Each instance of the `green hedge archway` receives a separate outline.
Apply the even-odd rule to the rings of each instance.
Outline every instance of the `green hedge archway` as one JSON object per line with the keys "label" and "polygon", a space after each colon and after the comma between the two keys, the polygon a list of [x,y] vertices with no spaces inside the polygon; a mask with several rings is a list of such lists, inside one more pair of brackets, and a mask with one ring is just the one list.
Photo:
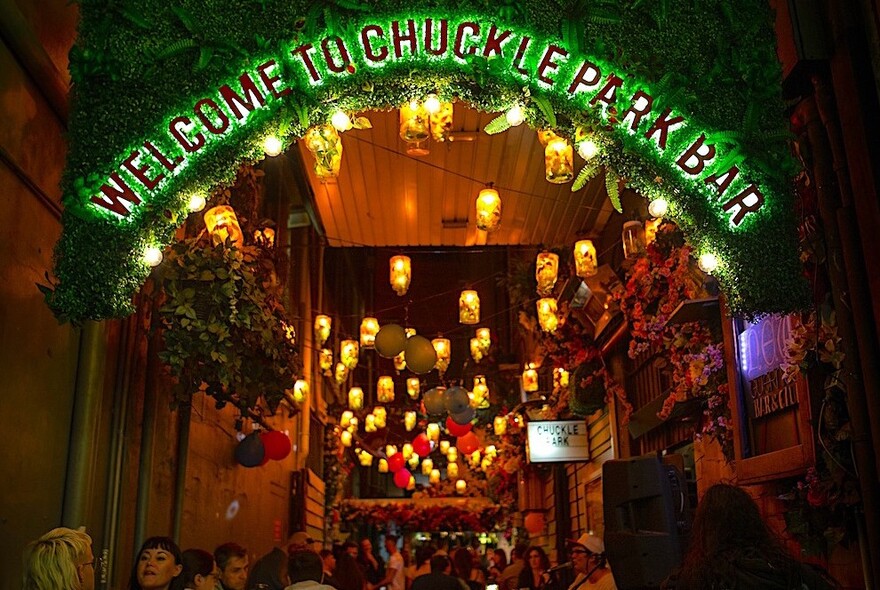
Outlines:
{"label": "green hedge archway", "polygon": [[141,255],[148,245],[166,246],[186,216],[189,197],[231,182],[238,165],[263,158],[262,139],[273,133],[287,145],[340,109],[349,112],[393,107],[431,92],[467,102],[484,111],[502,113],[516,104],[524,106],[528,123],[573,139],[586,133],[602,147],[597,160],[647,198],[664,197],[671,204],[671,214],[698,252],[712,252],[721,260],[717,273],[733,311],[748,314],[790,311],[801,304],[805,290],[799,274],[793,216],[791,179],[796,169],[788,153],[770,11],[764,1],[524,0],[499,2],[338,0],[319,3],[284,0],[257,0],[229,3],[212,0],[187,0],[170,9],[162,0],[102,2],[83,0],[78,41],[71,52],[72,98],[69,157],[64,180],[64,231],[56,249],[56,283],[46,296],[59,317],[76,321],[121,316],[132,312],[132,297],[150,272]]}

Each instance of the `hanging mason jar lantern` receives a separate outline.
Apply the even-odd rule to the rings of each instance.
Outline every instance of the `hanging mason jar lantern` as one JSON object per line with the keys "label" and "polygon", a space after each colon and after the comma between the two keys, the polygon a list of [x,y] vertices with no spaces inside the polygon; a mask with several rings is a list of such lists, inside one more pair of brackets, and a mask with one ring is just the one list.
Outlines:
{"label": "hanging mason jar lantern", "polygon": [[328,376],[330,375],[329,371],[331,370],[333,363],[333,354],[330,348],[322,348],[319,353],[319,365],[321,370],[325,372]]}
{"label": "hanging mason jar lantern", "polygon": [[407,394],[413,399],[418,399],[420,392],[420,381],[418,377],[411,377],[406,380],[407,390]]}
{"label": "hanging mason jar lantern", "polygon": [[[411,443],[404,443],[401,448],[401,453],[402,457],[406,460],[410,459],[414,451]],[[396,447],[391,447],[395,450],[389,456],[393,455],[397,451]]]}
{"label": "hanging mason jar lantern", "polygon": [[556,331],[559,321],[557,313],[558,309],[557,300],[551,297],[546,297],[538,300],[536,304],[539,323],[541,329],[545,332],[552,333]]}
{"label": "hanging mason jar lantern", "polygon": [[433,462],[431,458],[426,458],[422,460],[421,466],[423,475],[429,475],[433,469]]}
{"label": "hanging mason jar lantern", "polygon": [[388,473],[389,471],[389,467],[387,459],[383,458],[380,458],[378,464],[378,471],[381,473]]}
{"label": "hanging mason jar lantern", "polygon": [[429,423],[426,428],[426,435],[429,441],[435,442],[439,442],[440,430],[440,426],[436,423]]}
{"label": "hanging mason jar lantern", "polygon": [[468,325],[480,323],[480,301],[477,291],[473,290],[465,290],[460,293],[459,308],[459,323]]}
{"label": "hanging mason jar lantern", "polygon": [[563,388],[568,387],[569,383],[569,372],[565,369],[561,367],[555,367],[553,371],[554,384],[554,388]]}
{"label": "hanging mason jar lantern", "polygon": [[344,383],[347,378],[349,369],[345,365],[344,363],[340,362],[336,364],[334,372],[334,376],[336,383],[340,385]]}
{"label": "hanging mason jar lantern", "polygon": [[442,455],[447,455],[451,447],[450,441],[448,440],[443,440],[439,442],[439,449]]}
{"label": "hanging mason jar lantern", "polygon": [[269,249],[274,248],[275,240],[275,230],[269,226],[255,230],[254,236],[255,243],[265,248]]}
{"label": "hanging mason jar lantern", "polygon": [[448,463],[452,464],[457,463],[458,457],[458,451],[456,447],[450,446],[446,454]]}
{"label": "hanging mason jar lantern", "polygon": [[489,390],[486,381],[486,377],[483,375],[478,375],[474,377],[472,406],[478,409],[488,407],[488,402]]}
{"label": "hanging mason jar lantern", "polygon": [[360,466],[368,467],[372,465],[373,459],[373,455],[366,451],[362,451],[359,455]]}
{"label": "hanging mason jar lantern", "polygon": [[357,341],[349,339],[341,341],[340,348],[340,357],[341,361],[348,369],[352,370],[358,365],[359,351],[359,346]]}
{"label": "hanging mason jar lantern", "polygon": [[470,339],[470,352],[472,357],[475,362],[479,363],[482,359],[484,355],[484,351],[481,343],[478,338],[475,337]]}
{"label": "hanging mason jar lantern", "polygon": [[372,433],[377,431],[376,420],[376,416],[372,414],[365,415],[365,432]]}
{"label": "hanging mason jar lantern", "polygon": [[451,354],[451,345],[449,339],[438,337],[431,341],[437,356],[435,367],[441,375],[446,371],[449,365]]}
{"label": "hanging mason jar lantern", "polygon": [[347,428],[347,430],[353,434],[357,431],[359,423],[359,421],[357,417],[352,417]]}
{"label": "hanging mason jar lantern", "polygon": [[412,411],[406,411],[404,417],[404,423],[406,431],[411,431],[415,428],[417,421],[417,416],[416,412]]}
{"label": "hanging mason jar lantern", "polygon": [[457,478],[459,474],[459,468],[457,463],[449,463],[447,466],[447,478],[451,479],[453,478]]}
{"label": "hanging mason jar lantern", "polygon": [[411,101],[400,107],[400,123],[399,134],[401,139],[408,143],[417,143],[426,140],[429,136],[429,115],[422,104],[417,101]]}
{"label": "hanging mason jar lantern", "polygon": [[505,434],[507,430],[507,418],[504,416],[496,416],[493,421],[493,428],[495,436],[501,436]]}
{"label": "hanging mason jar lantern", "polygon": [[304,137],[306,146],[312,154],[316,160],[314,169],[317,177],[321,180],[338,177],[341,165],[342,143],[338,131],[329,123],[311,127]]}
{"label": "hanging mason jar lantern", "polygon": [[536,271],[537,293],[543,297],[550,295],[557,280],[559,259],[558,255],[551,252],[545,251],[538,254],[536,262]]}
{"label": "hanging mason jar lantern", "polygon": [[381,429],[387,427],[387,410],[383,407],[380,406],[375,408],[374,409],[372,414],[375,418],[375,424],[377,428]]}
{"label": "hanging mason jar lantern", "polygon": [[663,221],[662,218],[655,218],[646,220],[644,226],[645,237],[645,241],[646,245],[649,245],[655,241],[657,232],[660,224]]}
{"label": "hanging mason jar lantern", "polygon": [[307,382],[303,379],[297,379],[294,385],[293,392],[293,399],[296,403],[300,404],[304,402],[308,396],[309,392],[309,386]]}
{"label": "hanging mason jar lantern", "polygon": [[478,450],[474,450],[468,458],[469,464],[474,467],[478,466],[481,461],[481,452]]}
{"label": "hanging mason jar lantern", "polygon": [[623,224],[622,237],[623,250],[625,258],[630,259],[638,257],[645,249],[645,235],[642,224],[638,221],[629,221]]}
{"label": "hanging mason jar lantern", "polygon": [[419,455],[413,452],[407,462],[410,468],[414,470],[418,468],[420,464],[420,459]]}
{"label": "hanging mason jar lantern", "polygon": [[364,349],[373,349],[375,346],[375,338],[380,328],[378,320],[374,317],[365,317],[362,321],[360,328],[360,347]]}
{"label": "hanging mason jar lantern", "polygon": [[455,488],[457,493],[459,494],[463,494],[465,493],[467,488],[467,484],[465,480],[461,479],[456,480]]}
{"label": "hanging mason jar lantern", "polygon": [[394,389],[394,382],[392,376],[380,376],[377,383],[377,398],[380,403],[390,403],[394,401],[395,394]]}
{"label": "hanging mason jar lantern", "polygon": [[389,264],[390,268],[390,283],[393,289],[398,296],[403,296],[407,291],[410,285],[411,279],[411,259],[407,256],[401,255],[397,255],[390,258]]}
{"label": "hanging mason jar lantern", "polygon": [[363,390],[359,387],[353,387],[349,389],[348,398],[348,405],[350,409],[355,411],[363,409],[364,394]]}
{"label": "hanging mason jar lantern", "polygon": [[204,221],[208,232],[214,245],[224,243],[228,240],[233,246],[240,249],[244,246],[243,234],[232,206],[222,205],[209,209],[204,215]]}
{"label": "hanging mason jar lantern", "polygon": [[347,410],[342,412],[339,423],[341,427],[346,428],[349,426],[353,417],[353,411]]}
{"label": "hanging mason jar lantern", "polygon": [[442,142],[448,140],[452,132],[453,124],[453,103],[449,102],[440,102],[437,111],[429,114],[430,128],[431,135],[434,141]]}
{"label": "hanging mason jar lantern", "polygon": [[480,344],[483,348],[484,354],[487,353],[491,345],[491,329],[483,327],[485,328],[478,328],[476,331],[476,338],[479,340]]}
{"label": "hanging mason jar lantern", "polygon": [[545,148],[545,176],[547,181],[556,184],[563,184],[571,181],[574,176],[573,169],[573,148],[567,139],[556,137],[547,144]]}
{"label": "hanging mason jar lantern", "polygon": [[408,482],[406,488],[407,491],[411,491],[415,489],[416,484],[415,477],[411,474]]}
{"label": "hanging mason jar lantern", "polygon": [[352,441],[352,433],[346,430],[345,430],[340,433],[340,441],[344,447],[351,447]]}
{"label": "hanging mason jar lantern", "polygon": [[476,200],[476,225],[477,229],[489,232],[496,230],[500,225],[502,210],[502,203],[498,191],[491,187],[481,190]]}
{"label": "hanging mason jar lantern", "polygon": [[522,375],[522,386],[524,391],[529,393],[538,391],[538,375],[537,371],[532,363],[529,363]]}
{"label": "hanging mason jar lantern", "polygon": [[[386,445],[385,450],[386,457],[390,457],[397,453],[398,451],[397,447],[389,444],[390,445]],[[406,458],[406,456],[404,453],[404,458]]]}
{"label": "hanging mason jar lantern", "polygon": [[431,470],[429,477],[429,484],[435,485],[440,483],[440,470],[435,468]]}
{"label": "hanging mason jar lantern", "polygon": [[582,278],[585,278],[596,275],[598,266],[596,250],[591,240],[581,240],[576,242],[574,249],[574,255],[576,266],[576,275]]}
{"label": "hanging mason jar lantern", "polygon": [[314,326],[314,333],[319,345],[323,345],[327,340],[330,334],[332,324],[332,320],[329,316],[322,314],[316,316]]}

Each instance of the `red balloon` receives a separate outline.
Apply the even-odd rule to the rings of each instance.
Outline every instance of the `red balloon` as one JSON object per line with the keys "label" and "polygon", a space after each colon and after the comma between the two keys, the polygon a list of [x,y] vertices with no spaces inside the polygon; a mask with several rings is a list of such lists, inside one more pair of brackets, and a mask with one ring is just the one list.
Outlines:
{"label": "red balloon", "polygon": [[411,472],[407,469],[401,469],[394,474],[394,482],[397,487],[402,489],[406,489],[409,483],[411,476]]}
{"label": "red balloon", "polygon": [[463,425],[455,423],[451,416],[446,418],[446,427],[449,432],[452,436],[458,437],[462,437],[470,432],[472,428],[472,423],[467,423]]}
{"label": "red balloon", "polygon": [[479,449],[480,443],[476,435],[472,432],[469,432],[462,436],[458,437],[456,446],[463,454],[468,455]]}
{"label": "red balloon", "polygon": [[530,534],[535,535],[543,531],[546,523],[543,513],[537,512],[531,512],[525,516],[524,522],[524,526]]}
{"label": "red balloon", "polygon": [[423,458],[429,455],[431,451],[431,445],[429,440],[424,433],[419,433],[413,440],[412,444],[414,452]]}
{"label": "red balloon", "polygon": [[265,449],[265,457],[272,460],[283,460],[290,454],[292,447],[290,438],[285,433],[278,431],[265,431],[261,433],[260,437]]}
{"label": "red balloon", "polygon": [[388,463],[389,469],[392,473],[396,473],[403,469],[405,464],[405,460],[402,453],[398,452],[388,457]]}

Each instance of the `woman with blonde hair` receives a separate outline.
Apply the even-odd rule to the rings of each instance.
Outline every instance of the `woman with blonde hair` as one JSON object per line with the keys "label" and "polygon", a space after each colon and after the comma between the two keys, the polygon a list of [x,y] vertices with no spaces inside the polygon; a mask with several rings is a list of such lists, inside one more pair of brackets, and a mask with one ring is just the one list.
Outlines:
{"label": "woman with blonde hair", "polygon": [[24,556],[24,570],[22,582],[22,590],[94,590],[95,582],[95,573],[97,562],[91,550],[91,538],[84,532],[61,527],[50,531],[29,545]]}

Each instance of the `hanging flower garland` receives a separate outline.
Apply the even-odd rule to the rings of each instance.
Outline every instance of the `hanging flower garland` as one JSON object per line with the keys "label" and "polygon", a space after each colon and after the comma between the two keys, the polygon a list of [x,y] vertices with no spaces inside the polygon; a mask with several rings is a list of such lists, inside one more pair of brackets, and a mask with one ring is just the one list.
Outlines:
{"label": "hanging flower garland", "polygon": [[481,506],[471,507],[467,505],[422,506],[415,503],[400,502],[388,503],[361,503],[354,501],[342,501],[339,511],[341,522],[354,527],[365,525],[385,528],[393,522],[406,532],[432,531],[461,532],[487,532],[500,529],[505,526],[505,519],[500,518],[502,511],[499,506]]}

